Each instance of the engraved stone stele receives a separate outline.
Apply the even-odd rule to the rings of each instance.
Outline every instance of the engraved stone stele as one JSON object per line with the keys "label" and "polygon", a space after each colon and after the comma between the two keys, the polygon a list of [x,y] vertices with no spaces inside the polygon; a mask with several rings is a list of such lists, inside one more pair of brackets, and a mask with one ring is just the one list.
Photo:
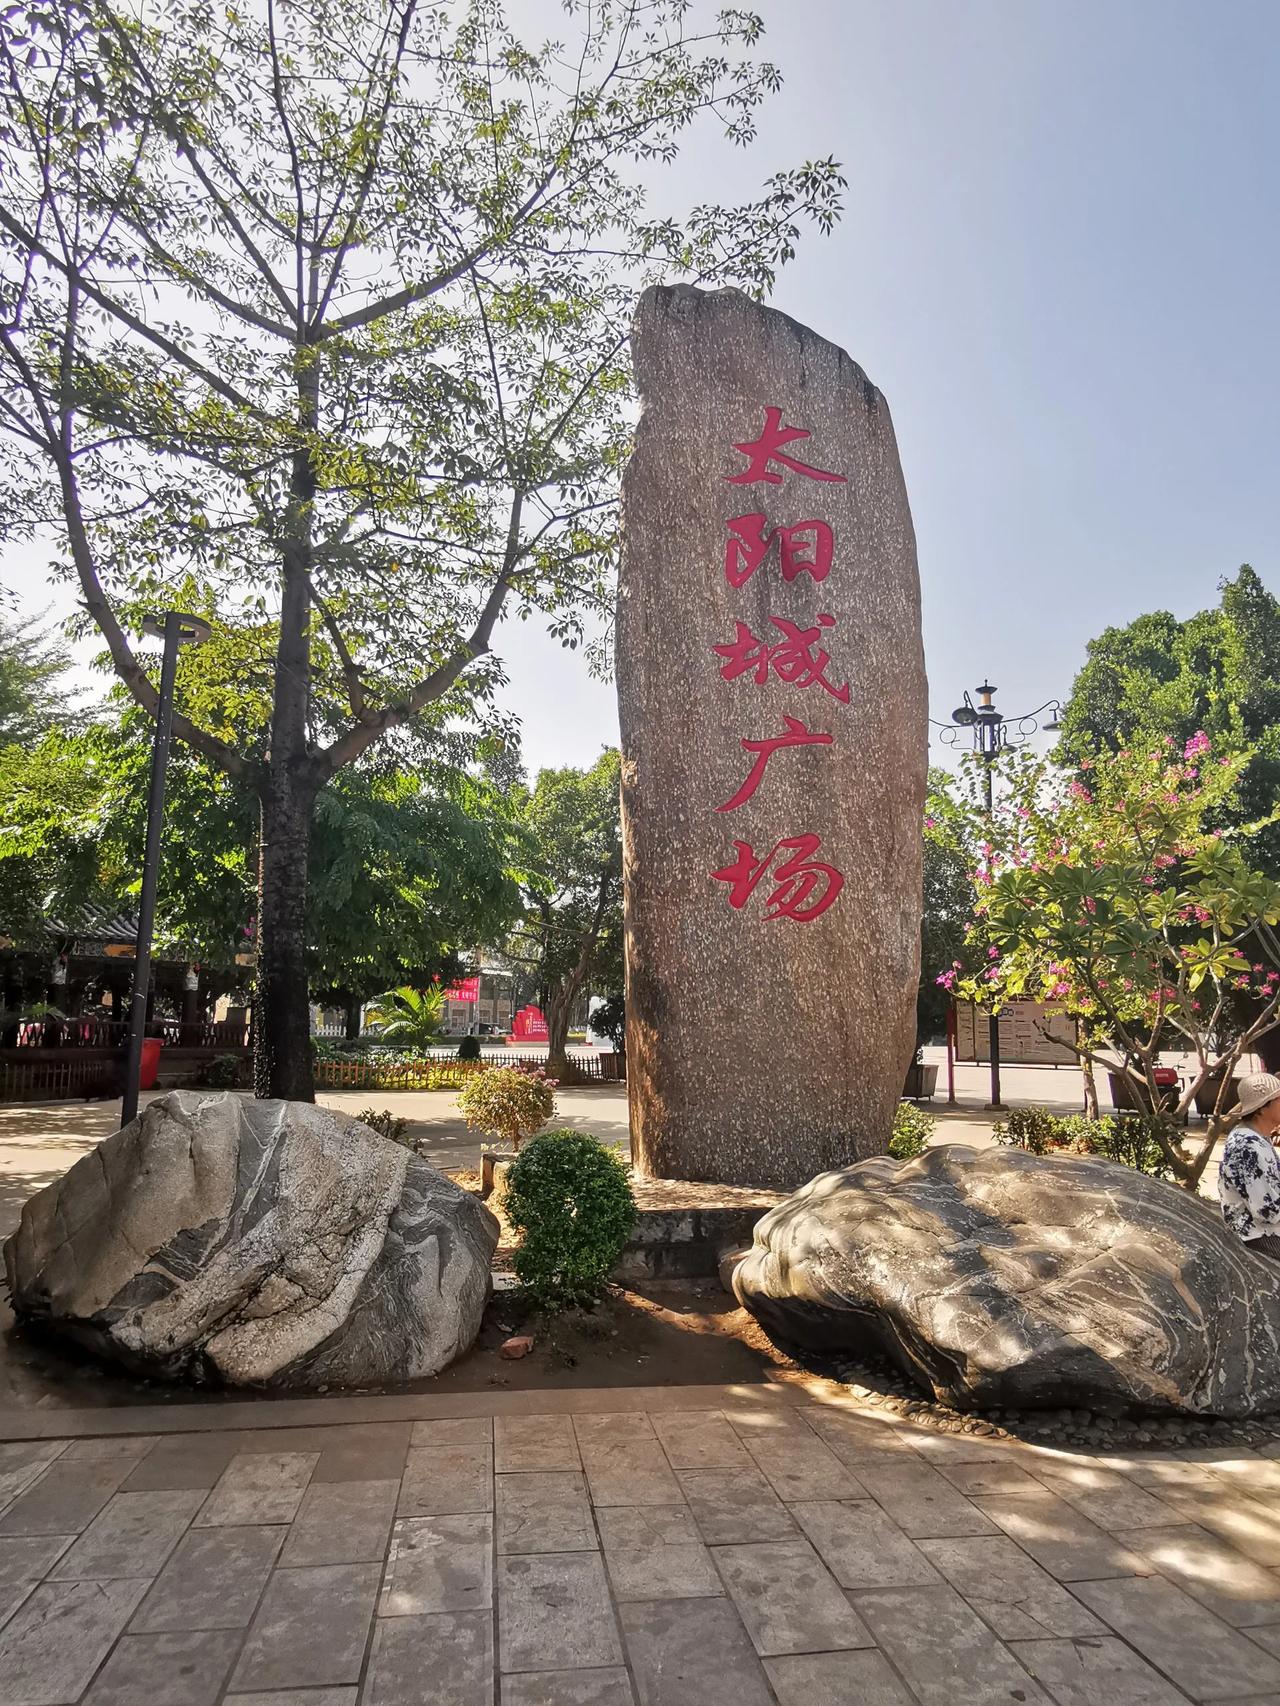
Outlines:
{"label": "engraved stone stele", "polygon": [[901,1165],[884,1156],[815,1179],[758,1221],[753,1246],[734,1271],[733,1290],[773,1336],[830,1355],[887,1355],[934,1397],[961,1408],[1137,1410],[1175,1415],[1245,1418],[1280,1411],[1280,1310],[1275,1263],[1252,1253],[1224,1224],[1217,1207],[1182,1189],[1101,1158],[1040,1157],[1020,1150],[945,1144]]}
{"label": "engraved stone stele", "polygon": [[649,289],[640,300],[631,339],[642,412],[623,486],[623,542],[617,631],[627,952],[627,1060],[633,1154],[642,1175],[794,1187],[820,1172],[884,1151],[913,1047],[921,904],[921,825],[926,767],[926,699],[914,534],[887,403],[845,351],[733,289],[711,293],[684,285]]}
{"label": "engraved stone stele", "polygon": [[8,1282],[17,1319],[77,1342],[103,1358],[160,1378],[291,1388],[363,1384],[431,1376],[472,1345],[487,1301],[499,1225],[480,1201],[411,1152],[349,1117],[309,1104],[177,1090],[160,1098],[24,1205],[18,1231],[3,1245]]}

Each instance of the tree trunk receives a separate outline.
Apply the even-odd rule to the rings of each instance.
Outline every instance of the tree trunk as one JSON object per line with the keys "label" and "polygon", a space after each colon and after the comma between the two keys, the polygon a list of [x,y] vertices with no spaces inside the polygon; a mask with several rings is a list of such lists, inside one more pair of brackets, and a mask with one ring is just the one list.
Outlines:
{"label": "tree trunk", "polygon": [[572,1007],[577,991],[576,980],[571,977],[566,983],[559,987],[550,995],[545,1011],[548,1027],[548,1046],[547,1073],[563,1081],[568,1076],[570,1069],[567,1057],[567,1037]]}
{"label": "tree trunk", "polygon": [[306,924],[307,875],[311,822],[311,797],[301,796],[274,774],[261,803],[257,969],[254,1035],[254,1087],[257,1096],[310,1102],[314,1100],[310,1027]]}
{"label": "tree trunk", "polygon": [[363,1002],[358,995],[348,995],[345,1004],[345,1040],[357,1040],[361,1033],[361,1022]]}
{"label": "tree trunk", "polygon": [[1099,1117],[1099,1099],[1092,1061],[1085,1058],[1082,1062],[1082,1073],[1084,1094],[1085,1114],[1088,1119],[1096,1121]]}

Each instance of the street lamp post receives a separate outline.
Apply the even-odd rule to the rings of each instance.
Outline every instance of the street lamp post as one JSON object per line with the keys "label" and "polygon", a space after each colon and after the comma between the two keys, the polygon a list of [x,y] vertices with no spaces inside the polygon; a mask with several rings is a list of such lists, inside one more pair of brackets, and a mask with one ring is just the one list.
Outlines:
{"label": "street lamp post", "polygon": [[[993,784],[995,763],[1003,751],[1024,744],[1039,728],[1051,733],[1060,730],[1062,705],[1054,698],[1026,714],[1006,720],[993,703],[996,688],[986,680],[975,690],[979,703],[975,706],[967,690],[962,703],[953,713],[950,724],[932,723],[941,730],[944,745],[959,746],[965,730],[969,732],[972,750],[978,756],[982,769],[985,812],[989,821],[994,813]],[[989,1111],[1004,1111],[1001,1093],[998,1016],[993,1009],[989,1017],[990,1094]],[[1047,711],[1049,717],[1042,723],[1038,720]]]}
{"label": "street lamp post", "polygon": [[127,1125],[137,1114],[151,968],[151,953],[163,818],[167,760],[171,735],[173,699],[178,650],[183,643],[199,643],[210,637],[211,627],[199,618],[171,611],[162,617],[148,616],[143,621],[144,633],[164,640],[149,788],[143,873],[139,905],[132,992],[122,1104],[122,1125]]}

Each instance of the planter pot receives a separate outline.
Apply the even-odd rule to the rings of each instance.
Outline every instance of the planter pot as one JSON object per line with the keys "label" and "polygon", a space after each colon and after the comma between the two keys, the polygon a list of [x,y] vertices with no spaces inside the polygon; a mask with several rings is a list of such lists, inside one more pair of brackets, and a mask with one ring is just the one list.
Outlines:
{"label": "planter pot", "polygon": [[905,1099],[918,1100],[931,1099],[936,1089],[938,1066],[934,1064],[912,1063],[908,1068],[902,1096]]}
{"label": "planter pot", "polygon": [[514,1152],[507,1150],[486,1150],[481,1150],[481,1198],[486,1201],[496,1192],[499,1198],[504,1194],[506,1175],[515,1158]]}
{"label": "planter pot", "polygon": [[[1137,1084],[1124,1073],[1108,1072],[1108,1078],[1113,1106],[1118,1110],[1148,1113],[1152,1111],[1149,1091],[1146,1086]],[[1178,1085],[1174,1084],[1162,1089],[1160,1099],[1162,1105],[1171,1109],[1176,1107],[1179,1099]]]}
{"label": "planter pot", "polygon": [[[1207,1078],[1195,1094],[1194,1099],[1197,1112],[1206,1120],[1212,1117],[1218,1098],[1218,1094],[1222,1079],[1222,1074]],[[1232,1078],[1231,1084],[1223,1103],[1223,1114],[1238,1102],[1241,1074],[1235,1073]]]}

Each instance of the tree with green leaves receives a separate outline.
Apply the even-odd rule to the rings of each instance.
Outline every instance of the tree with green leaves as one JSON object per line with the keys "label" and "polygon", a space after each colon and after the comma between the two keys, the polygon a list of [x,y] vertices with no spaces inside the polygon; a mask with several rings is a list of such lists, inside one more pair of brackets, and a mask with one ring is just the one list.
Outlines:
{"label": "tree with green leaves", "polygon": [[974,905],[970,874],[976,858],[969,846],[970,825],[966,809],[956,797],[952,778],[946,771],[931,767],[928,774],[924,824],[923,899],[921,938],[921,967],[917,1006],[917,1045],[921,1045],[945,1030],[951,996],[937,980],[960,956]]}
{"label": "tree with green leaves", "polygon": [[[316,800],[341,772],[424,712],[467,718],[488,705],[502,670],[490,651],[502,612],[539,616],[569,646],[578,643],[587,614],[609,609],[618,479],[629,436],[627,329],[639,289],[678,278],[767,292],[807,225],[832,226],[844,183],[832,159],[777,173],[747,205],[700,204],[680,216],[649,211],[642,176],[714,127],[743,144],[779,73],[757,57],[761,20],[732,8],[699,31],[684,0],[596,0],[565,5],[559,39],[523,41],[498,0],[356,8],[329,0],[209,8],[200,0],[164,0],[144,14],[115,0],[28,0],[9,9],[0,48],[0,434],[0,541],[55,537],[119,677],[145,710],[155,709],[155,679],[132,642],[144,611],[173,606],[175,585],[194,574],[226,620],[272,620],[270,742],[249,754],[184,709],[174,733],[248,789],[260,805],[258,1093],[309,1099],[306,898]],[[312,711],[321,692],[344,707],[340,725],[319,727]]]}
{"label": "tree with green leaves", "polygon": [[[1113,751],[1168,736],[1179,750],[1201,730],[1219,753],[1250,750],[1235,789],[1219,804],[1218,826],[1226,829],[1265,817],[1280,794],[1280,604],[1249,565],[1242,565],[1235,577],[1220,581],[1220,604],[1181,621],[1163,610],[1142,615],[1124,627],[1109,628],[1089,644],[1086,663],[1077,676],[1063,716],[1062,755],[1076,763],[1101,747]],[[1268,825],[1254,841],[1252,857],[1269,874],[1280,877],[1280,826]]]}
{"label": "tree with green leaves", "polygon": [[[1194,1190],[1214,1148],[1237,1063],[1280,1023],[1280,884],[1253,866],[1248,830],[1225,835],[1209,825],[1237,786],[1250,754],[1217,754],[1207,733],[1198,731],[1180,748],[1169,737],[1083,758],[1077,778],[1032,754],[1010,755],[1005,762],[1006,797],[992,815],[974,806],[971,831],[983,859],[973,873],[975,903],[964,966],[940,973],[942,986],[998,1010],[1006,1001],[1029,995],[1076,1020],[1078,1058],[1127,1076],[1139,1105],[1156,1113],[1166,1101],[1156,1075],[1162,1049],[1192,1054],[1193,1066],[1166,1123],[1152,1127],[1171,1174]],[[1195,1149],[1175,1122],[1210,1085],[1215,1091],[1217,1116]]]}
{"label": "tree with green leaves", "polygon": [[36,618],[7,616],[0,610],[0,750],[11,745],[29,746],[70,714],[71,696],[66,680],[72,661],[65,645]]}
{"label": "tree with green leaves", "polygon": [[574,1009],[594,979],[613,989],[620,986],[622,974],[622,903],[619,753],[607,749],[590,769],[544,769],[516,805],[532,843],[523,917],[505,945],[506,958],[533,977],[544,1001],[548,1028],[548,1071],[561,1078],[567,1072],[567,1036]]}
{"label": "tree with green leaves", "polygon": [[[306,931],[309,988],[355,1007],[394,980],[452,974],[473,942],[501,934],[519,912],[526,840],[488,788],[439,764],[432,773],[382,773],[361,765],[348,768],[317,801]],[[53,730],[32,752],[10,751],[0,774],[0,932],[22,946],[40,946],[46,917],[74,918],[83,908],[127,910],[137,902],[151,746],[151,720],[135,708],[76,732]],[[175,747],[170,759],[156,924],[157,938],[208,964],[227,966],[237,950],[251,949],[256,905],[257,815],[255,797],[242,783],[188,748]]]}

